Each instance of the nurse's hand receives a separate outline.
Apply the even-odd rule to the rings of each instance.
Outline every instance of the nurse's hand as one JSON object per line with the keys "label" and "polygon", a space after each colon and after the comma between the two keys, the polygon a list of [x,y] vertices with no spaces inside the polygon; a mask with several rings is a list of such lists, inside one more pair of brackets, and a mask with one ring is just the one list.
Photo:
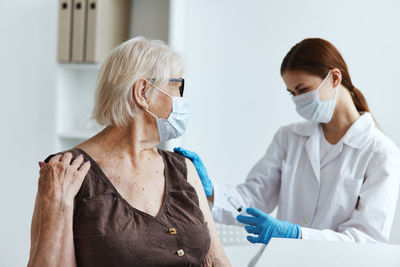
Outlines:
{"label": "nurse's hand", "polygon": [[245,229],[248,233],[256,235],[254,236],[247,236],[248,241],[252,243],[259,243],[268,244],[272,237],[279,238],[292,238],[297,239],[300,237],[301,229],[299,225],[290,223],[285,221],[281,221],[276,219],[269,215],[255,208],[247,208],[246,212],[253,216],[248,216],[238,215],[237,220],[242,223],[246,224]]}
{"label": "nurse's hand", "polygon": [[211,181],[208,176],[207,170],[199,156],[194,152],[192,152],[188,150],[186,150],[181,147],[175,147],[173,151],[184,156],[190,159],[193,163],[197,171],[202,183],[206,196],[208,197],[212,196],[213,192],[213,185]]}

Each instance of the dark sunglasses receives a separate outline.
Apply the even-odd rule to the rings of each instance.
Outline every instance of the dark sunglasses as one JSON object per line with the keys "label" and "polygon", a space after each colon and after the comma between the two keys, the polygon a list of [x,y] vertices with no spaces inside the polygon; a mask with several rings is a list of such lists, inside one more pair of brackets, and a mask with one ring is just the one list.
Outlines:
{"label": "dark sunglasses", "polygon": [[184,79],[182,78],[173,78],[168,80],[170,81],[168,82],[179,82],[182,84],[179,86],[180,96],[183,97],[184,89]]}

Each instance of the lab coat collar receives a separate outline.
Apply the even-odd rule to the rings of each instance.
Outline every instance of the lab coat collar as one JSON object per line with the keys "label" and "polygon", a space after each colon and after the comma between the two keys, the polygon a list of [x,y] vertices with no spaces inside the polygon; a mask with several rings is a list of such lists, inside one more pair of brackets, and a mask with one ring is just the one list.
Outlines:
{"label": "lab coat collar", "polygon": [[305,121],[305,122],[298,123],[293,125],[293,131],[298,134],[304,136],[310,136],[317,131],[319,123],[309,121]]}
{"label": "lab coat collar", "polygon": [[[371,113],[365,112],[357,119],[342,138],[340,141],[349,146],[358,149],[363,147],[367,143],[369,139],[365,137],[367,137],[371,128],[375,127],[375,123],[373,119]],[[300,135],[306,136],[319,135],[318,129],[319,123],[307,121],[302,123],[295,124],[293,127],[293,131]]]}
{"label": "lab coat collar", "polygon": [[366,137],[371,134],[371,129],[376,127],[375,126],[375,122],[371,114],[367,112],[365,112],[356,120],[343,137],[342,140],[343,143],[354,148],[355,148],[359,149],[365,146],[370,140],[371,139]]}

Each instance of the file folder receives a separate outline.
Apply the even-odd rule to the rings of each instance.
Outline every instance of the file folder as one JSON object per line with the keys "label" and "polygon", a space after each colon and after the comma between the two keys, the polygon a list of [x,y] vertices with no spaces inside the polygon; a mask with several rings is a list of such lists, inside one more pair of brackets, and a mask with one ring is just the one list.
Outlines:
{"label": "file folder", "polygon": [[69,62],[71,59],[71,41],[72,7],[72,0],[59,0],[58,13],[59,14],[58,21],[58,51],[57,60],[60,62]]}
{"label": "file folder", "polygon": [[83,62],[85,59],[85,55],[86,33],[86,16],[87,0],[74,0],[73,5],[73,12],[72,17],[73,15],[72,32],[72,62]]}
{"label": "file folder", "polygon": [[111,51],[114,48],[129,38],[130,13],[132,0],[88,0],[87,23],[87,32],[85,61],[92,63],[100,63]]}

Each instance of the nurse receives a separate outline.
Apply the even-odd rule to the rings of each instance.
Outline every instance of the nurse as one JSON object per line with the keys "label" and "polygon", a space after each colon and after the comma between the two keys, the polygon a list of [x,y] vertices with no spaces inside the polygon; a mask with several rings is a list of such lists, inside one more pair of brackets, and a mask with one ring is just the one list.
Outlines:
{"label": "nurse", "polygon": [[[180,148],[175,148],[175,152],[179,153],[191,159],[200,175],[208,199],[213,204],[212,213],[216,222],[227,224],[245,223],[245,229],[250,234],[247,238],[250,242],[268,244],[272,237],[285,238],[381,243],[388,242],[394,216],[398,193],[400,177],[400,151],[396,145],[378,129],[363,95],[352,83],[346,63],[337,49],[326,40],[316,38],[304,40],[292,47],[283,60],[281,67],[281,74],[298,112],[307,121],[281,127],[275,135],[265,154],[251,170],[245,182],[236,186],[213,184],[207,175],[207,171],[197,154]],[[234,197],[247,208],[248,216],[238,215],[227,203],[224,193]],[[276,219],[269,215],[277,206],[278,210]]]}

